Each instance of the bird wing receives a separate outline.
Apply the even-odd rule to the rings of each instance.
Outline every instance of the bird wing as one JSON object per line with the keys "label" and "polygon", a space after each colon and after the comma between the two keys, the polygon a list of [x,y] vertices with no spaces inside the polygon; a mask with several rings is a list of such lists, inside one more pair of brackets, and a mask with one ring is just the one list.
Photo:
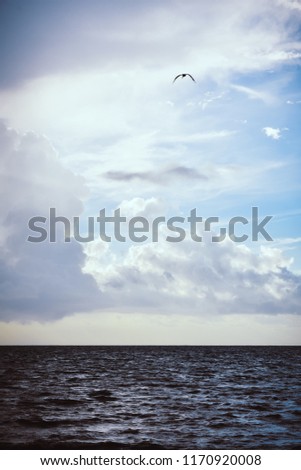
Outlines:
{"label": "bird wing", "polygon": [[186,74],[192,79],[195,83],[195,80],[191,74]]}
{"label": "bird wing", "polygon": [[173,82],[177,81],[175,80],[183,75],[181,74],[180,74],[176,76],[173,81]]}

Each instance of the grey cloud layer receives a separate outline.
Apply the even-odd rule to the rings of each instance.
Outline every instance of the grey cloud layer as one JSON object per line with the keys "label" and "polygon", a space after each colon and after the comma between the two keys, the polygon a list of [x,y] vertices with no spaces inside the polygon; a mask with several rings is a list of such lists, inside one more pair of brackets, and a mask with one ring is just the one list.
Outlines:
{"label": "grey cloud layer", "polygon": [[170,179],[181,178],[189,180],[207,180],[207,177],[204,175],[199,173],[196,169],[183,166],[176,166],[160,171],[136,172],[114,171],[109,171],[103,175],[109,179],[118,181],[123,182],[128,182],[134,180],[139,180],[151,182],[157,184],[166,184]]}
{"label": "grey cloud layer", "polygon": [[97,308],[103,301],[99,290],[92,276],[81,271],[86,259],[81,246],[75,243],[67,245],[59,241],[55,244],[45,243],[40,245],[27,243],[28,229],[27,224],[30,216],[47,214],[49,207],[56,207],[65,215],[70,217],[82,213],[82,204],[78,196],[85,193],[82,180],[61,166],[56,154],[47,140],[34,134],[20,135],[12,129],[7,129],[2,122],[0,128],[0,145],[1,149],[0,184],[1,205],[0,228],[0,318],[9,321],[16,319],[23,321],[37,319],[42,321],[56,318],[79,311],[85,311]]}
{"label": "grey cloud layer", "polygon": [[[170,0],[166,2],[116,1],[112,9],[108,2],[93,0],[84,1],[76,0],[52,1],[42,2],[38,0],[14,0],[7,2],[1,2],[0,53],[2,69],[0,87],[14,86],[28,79],[54,73],[77,71],[87,68],[97,68],[118,67],[122,64],[136,68],[171,67],[173,71],[176,63],[195,63],[195,59],[201,60],[196,73],[205,73],[208,68],[217,75],[219,69],[227,72],[234,70],[253,70],[283,62],[298,59],[301,45],[291,40],[291,32],[295,32],[296,26],[293,16],[297,17],[301,10],[291,8],[292,3],[278,0],[263,0],[257,3],[254,13],[254,2],[236,0],[194,1],[184,4],[176,0]],[[251,47],[249,40],[250,36],[257,39]],[[249,35],[244,35],[247,27]],[[264,20],[259,19],[264,15]]]}

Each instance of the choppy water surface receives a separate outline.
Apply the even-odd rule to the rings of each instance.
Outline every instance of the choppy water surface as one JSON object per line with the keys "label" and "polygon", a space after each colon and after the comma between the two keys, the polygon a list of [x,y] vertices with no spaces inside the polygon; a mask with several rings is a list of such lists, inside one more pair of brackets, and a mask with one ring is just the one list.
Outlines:
{"label": "choppy water surface", "polygon": [[0,407],[0,448],[83,449],[87,448],[112,449],[295,449],[301,448],[301,347],[0,347],[0,384],[2,397]]}

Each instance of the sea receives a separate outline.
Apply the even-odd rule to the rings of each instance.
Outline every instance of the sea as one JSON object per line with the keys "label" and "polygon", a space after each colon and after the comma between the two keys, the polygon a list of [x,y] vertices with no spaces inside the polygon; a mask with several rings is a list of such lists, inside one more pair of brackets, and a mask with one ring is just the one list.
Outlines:
{"label": "sea", "polygon": [[199,450],[222,449],[301,449],[301,347],[271,346],[49,346],[1,346],[0,351],[0,388],[1,392],[0,415],[0,449],[7,449],[173,449]]}

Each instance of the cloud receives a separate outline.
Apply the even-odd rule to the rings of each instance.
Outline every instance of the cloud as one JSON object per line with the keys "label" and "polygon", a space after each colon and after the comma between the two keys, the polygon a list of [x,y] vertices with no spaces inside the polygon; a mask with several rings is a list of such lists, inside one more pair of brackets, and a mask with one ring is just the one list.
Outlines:
{"label": "cloud", "polygon": [[286,104],[291,105],[297,104],[301,104],[301,100],[291,101],[293,100],[288,100],[287,99]]}
{"label": "cloud", "polygon": [[249,87],[240,85],[233,85],[235,84],[231,85],[231,88],[237,91],[244,93],[251,99],[255,99],[263,101],[266,104],[272,104],[276,102],[277,101],[275,97],[270,94],[269,92],[260,90],[253,89]]}
{"label": "cloud", "polygon": [[280,5],[285,7],[289,9],[296,10],[300,11],[301,13],[301,5],[299,1],[297,0],[278,0],[278,2]]}
{"label": "cloud", "polygon": [[[236,314],[277,314],[300,313],[300,277],[290,271],[291,260],[284,259],[281,250],[263,249],[258,256],[247,248],[230,242],[212,243],[205,234],[203,243],[196,243],[188,238],[180,243],[161,242],[132,245],[123,244],[118,251],[98,240],[85,246],[74,242],[65,243],[58,236],[57,243],[30,243],[26,240],[29,234],[28,219],[36,215],[48,216],[49,207],[55,207],[58,214],[70,218],[83,214],[83,199],[86,193],[83,179],[63,167],[58,156],[47,139],[33,133],[21,134],[1,123],[0,144],[2,155],[0,171],[1,181],[0,293],[1,319],[5,321],[50,321],[79,312],[106,311],[113,308],[121,313],[126,312],[177,314],[203,315]],[[141,215],[152,221],[155,216],[167,209],[166,202],[156,197],[145,199],[137,198],[120,202],[121,213],[131,217]],[[166,169],[167,173],[187,180],[194,179],[195,172],[186,166],[172,166]],[[166,236],[167,227],[161,227],[159,237]]]}
{"label": "cloud", "polygon": [[279,128],[265,127],[262,129],[266,136],[271,138],[275,140],[279,140],[281,137],[281,131]]}
{"label": "cloud", "polygon": [[[241,72],[261,70],[299,59],[298,48],[292,44],[291,37],[296,27],[295,21],[287,21],[299,12],[298,2],[263,0],[255,6],[251,0],[242,3],[237,0],[213,1],[192,1],[184,5],[175,0],[169,0],[164,3],[156,1],[150,3],[137,1],[129,2],[117,1],[114,8],[105,2],[89,0],[84,4],[80,1],[49,2],[42,4],[34,0],[29,0],[25,8],[22,1],[6,2],[1,6],[0,53],[2,57],[2,71],[0,83],[2,87],[18,86],[25,81],[44,76],[97,68],[105,73],[109,69],[117,71],[121,68],[134,69],[161,69],[173,76],[179,72],[179,63],[184,70],[192,64],[198,80],[210,75],[218,80],[233,72]],[[10,54],[5,48],[8,43]]]}
{"label": "cloud", "polygon": [[164,241],[167,235],[176,237],[174,233],[162,226],[158,243],[151,242],[130,246],[121,258],[112,255],[110,263],[103,263],[101,258],[97,261],[92,252],[87,259],[89,266],[88,270],[95,278],[102,291],[114,300],[116,310],[128,312],[133,311],[140,312],[177,313],[199,315],[246,314],[300,314],[301,286],[301,277],[293,274],[290,269],[292,259],[286,259],[280,249],[262,248],[258,255],[249,248],[226,240],[220,243],[213,243],[211,239],[212,234],[203,233],[203,242],[196,242],[190,239],[188,233],[184,241],[176,243]]}
{"label": "cloud", "polygon": [[174,175],[181,178],[188,179],[206,180],[207,178],[206,176],[199,173],[196,169],[190,168],[183,166],[178,166],[168,170],[166,173],[169,174]]}
{"label": "cloud", "polygon": [[150,182],[161,185],[172,179],[200,180],[205,180],[208,178],[204,175],[198,172],[198,170],[184,166],[174,166],[160,171],[136,172],[114,171],[109,171],[103,175],[104,177],[112,180],[123,182],[128,182],[134,180],[140,180]]}
{"label": "cloud", "polygon": [[82,267],[86,261],[81,245],[72,242],[68,244],[58,237],[57,243],[31,243],[27,241],[29,235],[37,235],[30,232],[28,225],[29,219],[36,216],[47,216],[50,207],[56,208],[57,213],[69,218],[80,214],[83,209],[82,200],[78,197],[86,195],[82,178],[76,176],[62,166],[57,155],[47,139],[32,133],[20,134],[0,123],[0,141],[1,155],[0,178],[1,211],[0,222],[0,301],[1,320],[9,321],[16,319],[22,322],[34,319],[44,321],[61,317],[75,312],[92,310],[102,302],[100,292],[92,276],[82,273]]}
{"label": "cloud", "polygon": [[200,101],[198,103],[199,106],[201,106],[202,110],[205,110],[208,106],[211,103],[217,100],[219,100],[223,98],[226,93],[227,92],[216,93],[211,91],[207,91],[204,95],[204,98]]}
{"label": "cloud", "polygon": [[146,199],[140,197],[136,197],[129,200],[123,200],[118,206],[120,210],[121,215],[127,217],[127,219],[139,216],[145,217],[146,219],[151,220],[159,214],[166,210],[166,203],[162,200],[156,197],[153,197]]}
{"label": "cloud", "polygon": [[221,139],[235,135],[235,131],[231,130],[224,129],[217,131],[211,130],[207,132],[183,135],[177,135],[172,137],[167,135],[164,140],[165,142],[182,143],[186,144],[191,143],[198,143]]}

